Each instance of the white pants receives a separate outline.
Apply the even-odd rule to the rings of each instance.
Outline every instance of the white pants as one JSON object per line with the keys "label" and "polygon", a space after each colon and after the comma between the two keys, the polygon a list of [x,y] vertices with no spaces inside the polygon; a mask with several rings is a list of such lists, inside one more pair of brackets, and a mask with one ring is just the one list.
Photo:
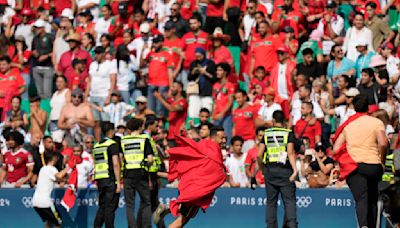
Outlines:
{"label": "white pants", "polygon": [[210,112],[211,113],[212,112],[213,102],[212,97],[210,96],[205,97],[201,97],[197,95],[189,95],[188,118],[197,118],[199,117],[200,109],[203,108],[207,108]]}

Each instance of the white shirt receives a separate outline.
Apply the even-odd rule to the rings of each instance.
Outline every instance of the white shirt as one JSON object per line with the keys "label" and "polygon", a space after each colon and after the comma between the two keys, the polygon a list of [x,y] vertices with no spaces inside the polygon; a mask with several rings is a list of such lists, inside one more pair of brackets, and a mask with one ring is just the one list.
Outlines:
{"label": "white shirt", "polygon": [[287,64],[283,64],[277,63],[279,64],[278,75],[278,92],[279,96],[283,99],[289,99],[289,97],[287,87],[286,74]]}
{"label": "white shirt", "polygon": [[373,51],[374,51],[372,44],[373,39],[372,32],[371,30],[364,26],[361,30],[357,30],[354,26],[347,30],[343,46],[343,52],[347,52],[346,57],[354,62],[356,62],[359,53],[356,49],[356,45],[360,39],[363,39],[367,41],[368,46],[368,50]]}
{"label": "white shirt", "polygon": [[169,20],[169,16],[171,15],[171,11],[170,9],[172,5],[177,1],[173,0],[169,0],[168,4],[163,1],[165,0],[157,0],[156,3],[156,7],[155,11],[158,17],[158,30],[162,33],[164,33],[164,27],[165,23]]}
{"label": "white shirt", "polygon": [[260,108],[258,112],[259,117],[265,122],[266,121],[272,121],[272,117],[274,112],[277,110],[282,110],[280,105],[276,103],[274,103],[270,106],[268,106],[265,102]]}
{"label": "white shirt", "polygon": [[59,63],[62,55],[63,54],[68,51],[70,50],[69,45],[62,37],[56,37],[54,43],[54,50],[56,57],[56,62]]}
{"label": "white shirt", "polygon": [[66,93],[70,90],[67,88],[60,92],[56,91],[52,96],[51,100],[50,101],[51,112],[50,113],[50,120],[55,121],[53,120],[58,120],[61,114],[61,111],[64,106],[66,103]]}
{"label": "white shirt", "polygon": [[112,103],[111,103],[103,108],[103,111],[108,114],[110,118],[110,121],[112,124],[113,122],[116,127],[122,124],[125,124],[125,121],[123,119],[127,112],[133,110],[134,108],[133,106],[129,105],[124,102],[120,102],[116,104]]}
{"label": "white shirt", "polygon": [[111,17],[107,20],[106,21],[103,17],[98,19],[95,25],[94,30],[95,31],[97,35],[96,40],[96,44],[97,46],[101,46],[101,44],[100,39],[103,34],[107,34],[109,33],[109,29],[111,25],[112,19],[112,17]]}
{"label": "white shirt", "polygon": [[343,124],[348,118],[356,113],[354,109],[348,109],[347,110],[346,105],[342,105],[335,108],[335,113],[340,119],[340,123],[339,125]]}
{"label": "white shirt", "polygon": [[91,81],[90,84],[90,96],[97,97],[104,97],[104,98],[108,96],[111,85],[111,81],[110,76],[113,74],[117,74],[116,61],[116,60],[106,60],[100,64],[96,61],[92,62],[89,68],[89,73]]}
{"label": "white shirt", "polygon": [[88,178],[92,172],[94,168],[94,164],[93,160],[91,156],[88,152],[84,151],[81,156],[83,160],[82,159],[82,163],[76,165],[76,166],[78,173],[78,187],[85,188],[88,186],[89,182],[88,183]]}
{"label": "white shirt", "polygon": [[[293,127],[301,117],[301,107],[302,101],[299,99],[295,99],[292,103],[292,109],[291,114],[293,118]],[[321,108],[317,102],[313,101],[311,101],[313,105],[313,114],[315,118],[320,119],[324,118],[324,114]]]}
{"label": "white shirt", "polygon": [[136,61],[135,57],[132,54],[130,57],[131,61],[128,63],[122,60],[119,61],[119,65],[117,79],[117,89],[120,91],[128,91],[129,89],[129,84],[130,82],[135,80],[135,75],[133,71],[137,70],[138,68],[136,64],[134,64]]}
{"label": "white shirt", "polygon": [[400,62],[399,58],[396,57],[392,55],[391,56],[387,58],[386,63],[386,68],[388,72],[390,78],[392,78],[394,75],[399,73],[399,66]]}
{"label": "white shirt", "polygon": [[[334,16],[336,17],[332,17],[330,21],[331,27],[333,31],[336,35],[340,36],[343,30],[344,26],[344,21],[342,17],[338,15]],[[319,22],[317,29],[323,33],[324,33],[324,22],[323,24],[324,19],[321,19]]]}
{"label": "white shirt", "polygon": [[32,31],[32,25],[30,24],[22,24],[22,23],[17,26],[16,27],[14,35],[15,37],[19,36],[23,36],[25,38],[25,42],[28,48],[28,50],[31,50],[32,44],[33,39],[34,35]]}
{"label": "white shirt", "polygon": [[96,4],[97,5],[91,8],[90,9],[91,13],[93,17],[93,21],[96,22],[98,20],[100,12],[99,9],[98,5],[100,4],[100,0],[76,0],[76,4],[78,8],[86,5],[92,3]]}
{"label": "white shirt", "polygon": [[[135,39],[126,47],[132,52],[134,49],[136,52],[136,60],[135,64],[138,66],[140,66],[140,59],[141,57],[145,58],[151,50],[152,44],[152,39],[150,36],[147,42],[147,47],[145,50],[143,47],[145,43],[143,39],[143,38],[140,37]],[[143,51],[143,55],[142,53]]]}
{"label": "white shirt", "polygon": [[232,176],[234,182],[236,183],[240,183],[240,187],[246,187],[246,186],[249,182],[248,178],[245,171],[245,166],[244,164],[246,155],[242,154],[243,155],[239,158],[234,157],[234,155],[232,155],[226,159],[225,163],[229,173],[228,175]]}
{"label": "white shirt", "polygon": [[9,19],[15,15],[16,14],[12,7],[6,7],[3,16],[0,16],[0,24],[3,24],[5,26],[9,23]]}
{"label": "white shirt", "polygon": [[58,170],[53,166],[46,165],[40,169],[36,189],[33,196],[32,201],[32,203],[33,207],[44,208],[50,208],[53,204],[51,196],[52,191],[53,191],[56,180],[56,176],[55,176],[58,172]]}
{"label": "white shirt", "polygon": [[250,37],[252,29],[256,25],[255,18],[250,16],[249,14],[246,14],[243,19],[244,29],[244,34],[245,34],[244,38],[246,41],[251,39],[250,38]]}

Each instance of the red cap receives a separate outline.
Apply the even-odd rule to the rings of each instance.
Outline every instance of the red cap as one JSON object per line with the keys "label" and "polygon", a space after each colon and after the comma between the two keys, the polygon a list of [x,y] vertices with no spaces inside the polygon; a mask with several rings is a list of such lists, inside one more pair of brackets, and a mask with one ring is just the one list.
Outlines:
{"label": "red cap", "polygon": [[0,0],[0,5],[9,5],[8,2],[8,0]]}
{"label": "red cap", "polygon": [[24,8],[23,10],[22,8],[21,15],[28,15],[29,16],[33,14],[33,11],[29,8]]}
{"label": "red cap", "polygon": [[263,94],[266,95],[275,96],[275,90],[270,86],[263,89]]}
{"label": "red cap", "polygon": [[279,52],[277,51],[287,53],[290,51],[288,46],[284,45],[282,46],[279,47],[279,49],[278,47],[276,51]]}
{"label": "red cap", "polygon": [[373,105],[369,105],[368,108],[368,114],[371,114],[379,110],[379,106],[375,104]]}
{"label": "red cap", "polygon": [[387,48],[391,50],[395,50],[395,48],[393,44],[389,42],[390,43],[388,43],[382,46],[384,47],[381,48]]}

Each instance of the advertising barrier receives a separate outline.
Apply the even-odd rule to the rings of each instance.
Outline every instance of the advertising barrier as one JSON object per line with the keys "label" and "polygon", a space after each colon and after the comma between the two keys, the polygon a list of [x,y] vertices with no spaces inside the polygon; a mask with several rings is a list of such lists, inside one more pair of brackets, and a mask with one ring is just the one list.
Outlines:
{"label": "advertising barrier", "polygon": [[[187,227],[204,227],[208,228],[217,227],[227,227],[231,228],[240,227],[265,227],[266,194],[265,189],[257,189],[253,191],[249,189],[236,189],[222,188],[217,191],[215,195],[210,208],[205,213],[199,212],[195,219],[190,221]],[[297,192],[297,211],[299,227],[356,227],[354,204],[352,196],[349,190],[323,189],[299,189]],[[33,189],[0,189],[0,206],[1,228],[28,227],[43,227],[43,223],[32,207],[32,198],[34,191]],[[68,214],[60,204],[65,189],[56,189],[54,193],[54,200],[57,208],[60,210],[63,221],[63,227],[93,227],[93,223],[98,204],[97,193],[97,189],[83,189],[79,191],[75,207]],[[127,227],[126,220],[126,214],[124,197],[122,193],[119,203],[119,207],[116,212],[115,227]],[[161,189],[160,194],[160,201],[167,204],[177,196],[177,189]],[[279,206],[278,208],[280,220],[282,224],[283,208],[282,201],[278,201]],[[171,222],[173,217],[168,215],[165,220],[168,225]],[[139,201],[138,195],[135,201]],[[136,211],[138,207],[138,202],[137,202]]]}

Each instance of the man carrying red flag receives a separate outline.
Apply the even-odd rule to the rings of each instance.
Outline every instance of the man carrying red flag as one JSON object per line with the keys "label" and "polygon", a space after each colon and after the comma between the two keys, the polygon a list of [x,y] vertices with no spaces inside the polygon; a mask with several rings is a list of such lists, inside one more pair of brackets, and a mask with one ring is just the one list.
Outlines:
{"label": "man carrying red flag", "polygon": [[153,214],[153,221],[156,225],[160,219],[169,213],[174,216],[178,216],[174,222],[168,227],[183,227],[189,220],[195,216],[200,208],[204,211],[208,208],[212,201],[216,189],[220,187],[226,180],[226,168],[223,162],[221,150],[221,145],[226,144],[224,128],[216,127],[211,130],[210,139],[205,139],[197,143],[190,139],[176,136],[178,146],[169,150],[170,158],[170,170],[168,174],[168,178],[170,182],[178,178],[180,182],[178,187],[179,195],[177,199],[170,202],[169,209],[161,203]]}

